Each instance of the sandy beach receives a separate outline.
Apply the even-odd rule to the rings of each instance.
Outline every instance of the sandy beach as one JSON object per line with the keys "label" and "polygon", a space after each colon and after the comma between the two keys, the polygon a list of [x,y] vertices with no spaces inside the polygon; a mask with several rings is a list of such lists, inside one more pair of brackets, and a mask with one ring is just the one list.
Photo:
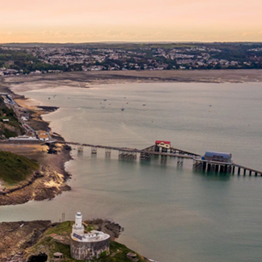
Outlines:
{"label": "sandy beach", "polygon": [[99,71],[75,72],[52,74],[44,74],[21,76],[6,77],[1,79],[0,86],[0,92],[4,92],[8,88],[15,92],[32,90],[46,88],[54,88],[64,86],[75,88],[89,88],[93,85],[125,83],[136,82],[140,83],[144,82],[148,83],[153,82],[182,82],[215,83],[233,83],[256,82],[262,82],[262,77],[261,70],[255,70],[191,70],[187,71],[179,70],[161,71],[163,70],[145,71]]}

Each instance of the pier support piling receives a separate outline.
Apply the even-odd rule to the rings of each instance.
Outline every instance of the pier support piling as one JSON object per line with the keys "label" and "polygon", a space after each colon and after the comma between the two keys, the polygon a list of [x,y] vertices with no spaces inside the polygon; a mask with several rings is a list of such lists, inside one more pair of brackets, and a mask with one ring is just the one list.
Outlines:
{"label": "pier support piling", "polygon": [[177,159],[177,166],[182,166],[183,164],[183,158],[179,157]]}
{"label": "pier support piling", "polygon": [[105,149],[105,156],[106,158],[110,158],[111,156],[111,149]]}
{"label": "pier support piling", "polygon": [[203,170],[205,173],[206,169],[206,162],[203,162]]}
{"label": "pier support piling", "polygon": [[96,155],[97,153],[97,148],[96,147],[92,147],[91,149],[91,153],[92,155]]}
{"label": "pier support piling", "polygon": [[238,169],[238,175],[240,175],[241,168],[239,166]]}

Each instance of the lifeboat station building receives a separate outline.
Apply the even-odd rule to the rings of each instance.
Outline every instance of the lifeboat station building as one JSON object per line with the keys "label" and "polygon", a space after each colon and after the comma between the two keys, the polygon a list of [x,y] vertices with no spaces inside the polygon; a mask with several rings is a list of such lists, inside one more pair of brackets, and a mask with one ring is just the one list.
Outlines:
{"label": "lifeboat station building", "polygon": [[230,163],[232,162],[232,154],[230,153],[219,152],[211,151],[206,151],[205,155],[202,158],[202,160],[214,161]]}
{"label": "lifeboat station building", "polygon": [[167,152],[169,151],[171,147],[171,143],[170,141],[156,140],[155,143],[155,152]]}
{"label": "lifeboat station building", "polygon": [[206,171],[211,171],[222,173],[230,173],[234,170],[231,169],[234,168],[232,160],[232,154],[230,153],[211,151],[206,151],[206,153],[201,158],[197,158],[193,159],[194,163],[193,165],[194,169],[199,170],[199,169],[205,172]]}
{"label": "lifeboat station building", "polygon": [[109,255],[110,249],[110,235],[104,233],[100,231],[96,231],[94,230],[88,233],[84,233],[84,227],[82,223],[82,216],[81,212],[77,212],[75,216],[75,223],[72,228],[70,248],[71,253],[71,257],[77,260],[82,260],[86,261],[91,260],[94,258],[99,258],[100,254],[105,252]]}

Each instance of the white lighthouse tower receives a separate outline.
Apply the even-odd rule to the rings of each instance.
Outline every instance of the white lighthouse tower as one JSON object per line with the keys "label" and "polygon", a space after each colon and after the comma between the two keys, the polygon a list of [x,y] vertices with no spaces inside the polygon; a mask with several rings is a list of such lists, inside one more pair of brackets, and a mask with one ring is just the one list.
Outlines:
{"label": "white lighthouse tower", "polygon": [[75,216],[75,223],[72,227],[72,234],[75,234],[80,235],[84,234],[84,226],[82,224],[82,216],[81,212],[77,212],[77,214]]}

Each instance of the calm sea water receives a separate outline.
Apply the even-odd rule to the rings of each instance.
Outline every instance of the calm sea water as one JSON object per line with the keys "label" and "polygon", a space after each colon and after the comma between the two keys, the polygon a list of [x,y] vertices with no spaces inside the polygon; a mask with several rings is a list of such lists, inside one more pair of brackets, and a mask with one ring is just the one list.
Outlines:
{"label": "calm sea water", "polygon": [[[192,171],[192,164],[190,160],[185,161],[182,169],[176,167],[176,159],[171,158],[163,165],[158,157],[147,163],[136,161],[120,161],[116,152],[112,153],[111,159],[106,159],[104,150],[99,150],[97,156],[93,157],[88,147],[80,156],[75,149],[72,153],[74,159],[66,164],[66,168],[73,175],[70,184],[73,190],[62,194],[51,201],[31,202],[22,205],[0,207],[0,221],[44,219],[60,220],[64,211],[67,219],[73,219],[75,211],[82,211],[84,218],[109,218],[121,224],[126,229],[119,240],[144,255],[162,262],[182,261],[189,262],[194,261],[205,262],[260,261],[262,256],[262,177],[227,176],[197,173]],[[70,89],[65,87],[26,92],[22,94],[40,101],[43,105],[60,106],[59,110],[44,117],[45,120],[51,121],[51,126],[54,131],[63,135],[67,141],[142,148],[153,144],[156,139],[170,140],[173,146],[201,154],[208,150],[232,152],[234,162],[261,170],[262,96],[262,83],[231,84],[157,83],[155,84],[129,84],[96,86],[90,89]]]}

